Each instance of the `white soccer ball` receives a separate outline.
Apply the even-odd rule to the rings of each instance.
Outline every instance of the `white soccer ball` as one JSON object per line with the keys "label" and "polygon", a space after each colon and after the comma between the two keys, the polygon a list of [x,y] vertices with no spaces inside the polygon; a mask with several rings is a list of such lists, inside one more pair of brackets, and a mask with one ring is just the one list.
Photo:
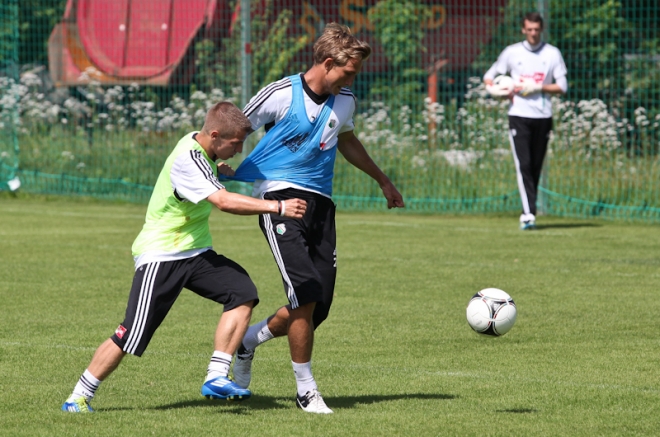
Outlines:
{"label": "white soccer ball", "polygon": [[480,334],[494,336],[500,336],[506,334],[513,326],[516,320],[517,314],[516,306],[510,295],[502,290],[495,288],[487,288],[476,293],[470,300],[467,307],[466,315],[468,323],[473,330]]}
{"label": "white soccer ball", "polygon": [[515,81],[509,76],[503,75],[499,75],[493,80],[492,84],[486,87],[487,91],[493,96],[500,97],[504,97],[509,95],[514,90],[515,86]]}

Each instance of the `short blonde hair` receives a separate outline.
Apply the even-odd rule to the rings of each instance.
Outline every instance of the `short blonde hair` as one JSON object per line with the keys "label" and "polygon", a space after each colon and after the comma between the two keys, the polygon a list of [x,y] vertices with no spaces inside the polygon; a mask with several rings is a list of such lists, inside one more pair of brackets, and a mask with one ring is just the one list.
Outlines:
{"label": "short blonde hair", "polygon": [[349,59],[365,60],[371,55],[371,48],[369,44],[356,38],[347,26],[336,23],[329,23],[326,26],[322,35],[318,38],[313,47],[314,64],[321,64],[326,59],[330,58],[339,66],[344,66],[348,63]]}
{"label": "short blonde hair", "polygon": [[252,131],[252,126],[249,120],[237,106],[230,102],[226,101],[222,101],[214,105],[207,113],[202,131],[208,134],[212,131],[218,131],[222,139],[230,139]]}

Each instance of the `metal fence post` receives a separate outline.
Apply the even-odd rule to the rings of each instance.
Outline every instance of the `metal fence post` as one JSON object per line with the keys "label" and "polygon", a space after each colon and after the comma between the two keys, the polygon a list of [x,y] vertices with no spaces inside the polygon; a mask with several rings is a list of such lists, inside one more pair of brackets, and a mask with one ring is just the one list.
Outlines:
{"label": "metal fence post", "polygon": [[[252,59],[251,32],[251,0],[240,0],[241,36],[241,108],[245,108],[249,100],[252,96],[252,73],[251,75]],[[237,189],[239,193],[246,195],[250,195],[251,190],[247,183],[241,183]],[[244,160],[247,156],[248,152],[244,146],[240,156],[240,161]]]}
{"label": "metal fence post", "polygon": [[[550,12],[548,4],[548,0],[537,0],[537,8],[543,19],[543,40],[549,43],[550,35],[549,29],[550,21]],[[548,213],[548,196],[544,191],[539,189],[537,196],[537,207],[539,215],[544,215]],[[544,160],[544,164],[542,168],[539,186],[539,188],[547,188],[548,182],[548,169],[550,165],[550,160],[546,151],[546,156]]]}
{"label": "metal fence post", "polygon": [[252,58],[251,35],[251,4],[250,0],[241,0],[240,5],[241,27],[241,85],[241,103],[242,107],[246,106],[252,94],[251,87],[251,64]]}

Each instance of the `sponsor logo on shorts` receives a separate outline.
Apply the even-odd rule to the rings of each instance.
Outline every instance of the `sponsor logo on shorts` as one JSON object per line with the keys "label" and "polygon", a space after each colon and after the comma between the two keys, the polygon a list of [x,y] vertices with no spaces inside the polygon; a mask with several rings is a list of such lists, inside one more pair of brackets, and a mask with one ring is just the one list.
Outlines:
{"label": "sponsor logo on shorts", "polygon": [[279,235],[283,235],[286,231],[286,227],[285,224],[281,223],[276,226],[276,231]]}
{"label": "sponsor logo on shorts", "polygon": [[115,335],[120,339],[122,339],[127,330],[124,326],[120,325],[119,325],[117,329],[115,331]]}

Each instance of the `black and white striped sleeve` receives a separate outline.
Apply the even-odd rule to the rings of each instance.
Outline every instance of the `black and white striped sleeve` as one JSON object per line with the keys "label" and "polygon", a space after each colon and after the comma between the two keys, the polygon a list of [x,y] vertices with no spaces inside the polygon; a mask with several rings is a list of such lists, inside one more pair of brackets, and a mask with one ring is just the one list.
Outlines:
{"label": "black and white striped sleeve", "polygon": [[260,90],[250,101],[245,107],[243,111],[252,124],[253,130],[257,130],[262,126],[279,122],[286,114],[291,104],[292,94],[292,85],[289,78],[285,78],[272,83]]}
{"label": "black and white striped sleeve", "polygon": [[337,110],[346,115],[341,115],[342,124],[339,130],[339,134],[346,132],[353,131],[355,128],[353,117],[356,108],[357,100],[353,93],[347,88],[342,88],[336,102],[339,104]]}
{"label": "black and white striped sleeve", "polygon": [[178,156],[171,167],[170,178],[175,195],[177,198],[189,201],[196,204],[207,198],[212,194],[224,187],[215,176],[209,163],[199,151],[195,150],[191,150]]}

